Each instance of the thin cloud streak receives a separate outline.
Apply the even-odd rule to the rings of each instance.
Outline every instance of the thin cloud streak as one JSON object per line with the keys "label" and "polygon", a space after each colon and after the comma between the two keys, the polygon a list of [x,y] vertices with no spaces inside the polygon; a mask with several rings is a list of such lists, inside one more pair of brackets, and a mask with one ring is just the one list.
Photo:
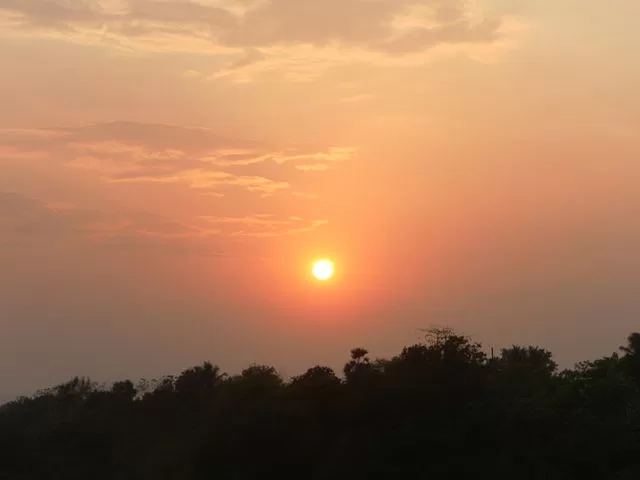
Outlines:
{"label": "thin cloud streak", "polygon": [[[207,130],[128,123],[114,123],[88,126],[71,129],[52,130],[23,132],[15,137],[9,131],[0,136],[0,152],[11,158],[38,158],[40,154],[68,159],[62,164],[67,167],[93,173],[108,183],[137,183],[182,184],[208,195],[225,186],[243,189],[265,196],[290,190],[296,186],[284,178],[291,170],[286,165],[291,164],[296,170],[307,171],[329,170],[337,164],[349,161],[357,150],[351,147],[330,147],[324,152],[294,148],[278,150],[252,142],[222,138]],[[259,173],[261,163],[268,163],[283,171],[278,175],[271,169]],[[244,168],[242,173],[237,172],[238,167]]]}
{"label": "thin cloud streak", "polygon": [[[236,237],[250,237],[263,238],[276,237],[299,234],[305,232],[310,232],[328,224],[328,220],[308,220],[298,217],[282,217],[269,214],[258,214],[248,217],[201,217],[206,221],[214,225],[222,227],[227,226],[232,228],[230,235]],[[239,230],[233,226],[241,226]]]}

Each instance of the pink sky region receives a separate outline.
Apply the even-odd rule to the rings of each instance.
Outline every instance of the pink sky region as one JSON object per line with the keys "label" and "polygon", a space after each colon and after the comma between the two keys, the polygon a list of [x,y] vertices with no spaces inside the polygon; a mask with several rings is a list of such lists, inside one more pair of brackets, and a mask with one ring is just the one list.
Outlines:
{"label": "pink sky region", "polygon": [[[419,328],[445,324],[497,348],[517,343],[544,345],[563,365],[615,351],[640,320],[640,64],[639,1],[571,0],[0,0],[0,359],[0,401],[84,374],[101,381],[159,376],[209,359],[231,373],[253,362],[275,365],[285,376],[297,374],[313,363],[341,367],[353,346],[367,347],[374,356],[386,356],[419,339]],[[336,264],[336,277],[319,285],[310,274],[313,260],[329,257]]]}

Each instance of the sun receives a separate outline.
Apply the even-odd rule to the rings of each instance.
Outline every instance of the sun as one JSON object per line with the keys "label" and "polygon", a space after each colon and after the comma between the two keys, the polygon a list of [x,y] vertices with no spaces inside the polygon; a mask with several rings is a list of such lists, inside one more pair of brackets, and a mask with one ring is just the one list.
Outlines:
{"label": "sun", "polygon": [[321,281],[326,281],[332,278],[334,274],[335,269],[333,261],[326,260],[320,260],[314,263],[312,271],[314,277]]}

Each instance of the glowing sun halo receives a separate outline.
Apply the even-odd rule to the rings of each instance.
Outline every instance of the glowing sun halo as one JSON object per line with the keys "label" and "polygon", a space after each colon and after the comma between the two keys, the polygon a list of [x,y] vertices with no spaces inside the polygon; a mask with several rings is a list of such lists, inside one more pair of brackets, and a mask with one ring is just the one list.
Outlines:
{"label": "glowing sun halo", "polygon": [[334,273],[334,265],[332,261],[328,260],[321,260],[314,263],[312,271],[314,277],[321,281],[326,281],[333,277]]}

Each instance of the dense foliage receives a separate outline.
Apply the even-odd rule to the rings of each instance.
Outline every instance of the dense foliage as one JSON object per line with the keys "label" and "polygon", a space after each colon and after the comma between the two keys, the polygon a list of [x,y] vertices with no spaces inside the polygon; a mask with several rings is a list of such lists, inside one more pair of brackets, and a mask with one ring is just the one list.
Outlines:
{"label": "dense foliage", "polygon": [[135,385],[129,381],[118,382],[107,388],[81,378],[0,407],[0,479],[132,479],[256,479],[269,476],[281,479],[379,479],[406,478],[426,479],[471,477],[534,479],[640,479],[640,334],[632,334],[620,353],[592,362],[582,362],[571,370],[559,372],[549,352],[536,347],[512,347],[489,359],[479,345],[449,330],[430,330],[424,344],[407,347],[391,360],[371,360],[365,349],[354,349],[341,377],[321,365],[285,382],[272,367],[253,365],[234,377],[225,375],[210,363],[183,371],[181,375]]}

